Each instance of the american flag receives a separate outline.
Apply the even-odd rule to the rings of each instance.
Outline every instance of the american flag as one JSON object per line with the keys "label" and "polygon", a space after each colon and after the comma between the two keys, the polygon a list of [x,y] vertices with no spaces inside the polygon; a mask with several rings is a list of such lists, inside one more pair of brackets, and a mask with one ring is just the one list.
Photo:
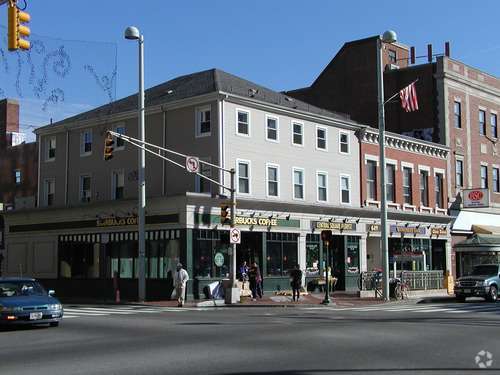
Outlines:
{"label": "american flag", "polygon": [[400,90],[399,94],[401,101],[401,105],[403,109],[407,112],[410,112],[418,110],[418,101],[416,93],[415,84],[415,82],[413,82],[407,86],[401,90]]}

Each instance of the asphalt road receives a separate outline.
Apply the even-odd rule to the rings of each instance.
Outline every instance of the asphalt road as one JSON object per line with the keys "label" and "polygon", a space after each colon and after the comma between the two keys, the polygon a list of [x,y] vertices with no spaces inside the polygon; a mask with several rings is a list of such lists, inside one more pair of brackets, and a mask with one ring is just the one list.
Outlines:
{"label": "asphalt road", "polygon": [[[0,374],[65,374],[330,374],[443,374],[500,373],[500,304],[471,303],[461,304],[448,303],[435,305],[416,305],[412,304],[328,309],[305,307],[283,308],[227,308],[196,310],[93,306],[66,306],[67,319],[57,328],[41,328],[5,329],[0,332]],[[477,361],[487,368],[481,369],[476,362],[477,353],[484,351]]]}

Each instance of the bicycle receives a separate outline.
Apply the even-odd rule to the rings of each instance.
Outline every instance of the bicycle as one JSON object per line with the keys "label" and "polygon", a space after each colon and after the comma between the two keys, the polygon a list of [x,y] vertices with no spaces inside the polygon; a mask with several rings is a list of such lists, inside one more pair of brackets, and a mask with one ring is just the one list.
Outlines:
{"label": "bicycle", "polygon": [[394,293],[396,300],[401,300],[410,298],[409,297],[409,285],[401,280],[397,279],[396,282],[397,283],[394,290]]}

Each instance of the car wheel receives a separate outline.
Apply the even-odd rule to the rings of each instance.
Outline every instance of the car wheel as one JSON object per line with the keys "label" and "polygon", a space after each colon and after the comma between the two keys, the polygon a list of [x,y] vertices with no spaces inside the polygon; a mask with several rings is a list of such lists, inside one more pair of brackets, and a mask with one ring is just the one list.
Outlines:
{"label": "car wheel", "polygon": [[498,298],[498,291],[497,287],[493,285],[492,287],[491,285],[488,293],[487,300],[490,302],[496,302]]}
{"label": "car wheel", "polygon": [[50,325],[50,327],[58,327],[59,326],[59,322],[53,322],[49,323]]}
{"label": "car wheel", "polygon": [[456,298],[457,302],[458,302],[462,303],[466,301],[466,297],[462,295],[457,295]]}

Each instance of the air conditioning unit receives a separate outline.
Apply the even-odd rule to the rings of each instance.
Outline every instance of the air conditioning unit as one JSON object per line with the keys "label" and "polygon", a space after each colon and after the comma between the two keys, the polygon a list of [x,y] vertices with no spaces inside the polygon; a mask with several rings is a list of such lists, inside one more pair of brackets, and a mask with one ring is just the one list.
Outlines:
{"label": "air conditioning unit", "polygon": [[387,64],[386,66],[386,70],[398,70],[400,67],[398,65],[394,64]]}

